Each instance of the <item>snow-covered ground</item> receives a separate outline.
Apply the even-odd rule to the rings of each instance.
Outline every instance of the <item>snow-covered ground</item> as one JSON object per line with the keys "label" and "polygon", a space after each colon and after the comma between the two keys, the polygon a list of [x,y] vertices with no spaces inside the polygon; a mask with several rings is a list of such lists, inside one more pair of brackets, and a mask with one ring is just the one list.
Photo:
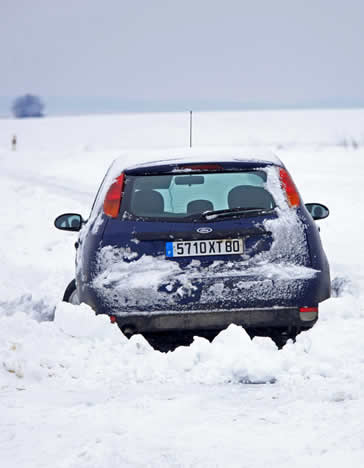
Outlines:
{"label": "snow-covered ground", "polygon": [[[322,202],[330,207],[330,217],[320,223],[323,242],[331,265],[334,297],[321,305],[321,318],[315,327],[279,352],[269,339],[260,338],[251,341],[242,329],[232,325],[211,343],[199,338],[189,347],[166,354],[153,351],[141,336],[135,336],[129,341],[103,316],[95,317],[87,305],[73,306],[59,302],[65,287],[73,275],[75,234],[56,231],[52,222],[59,213],[75,211],[87,217],[96,191],[111,161],[122,154],[128,164],[168,153],[188,143],[188,114],[136,114],[15,121],[8,119],[0,120],[1,266],[0,303],[0,465],[5,468],[60,467],[65,468],[164,467],[343,467],[362,467],[364,458],[364,252],[362,243],[364,223],[364,110],[343,111],[304,111],[196,113],[194,117],[194,142],[196,146],[212,145],[216,148],[229,146],[273,149],[288,167],[306,202]],[[13,133],[19,138],[17,152],[9,150]]]}

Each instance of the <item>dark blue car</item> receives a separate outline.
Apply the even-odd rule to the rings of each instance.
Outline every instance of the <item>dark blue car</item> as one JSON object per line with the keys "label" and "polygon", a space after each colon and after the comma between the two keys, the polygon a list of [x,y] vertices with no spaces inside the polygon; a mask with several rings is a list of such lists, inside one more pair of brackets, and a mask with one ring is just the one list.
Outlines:
{"label": "dark blue car", "polygon": [[141,332],[152,344],[188,342],[196,335],[212,338],[231,323],[243,326],[250,334],[270,336],[280,343],[313,326],[317,320],[319,303],[330,297],[330,277],[328,261],[322,247],[318,228],[314,221],[328,216],[328,208],[318,203],[304,205],[291,177],[281,161],[274,156],[248,157],[233,156],[229,158],[193,158],[166,160],[123,168],[120,160],[115,161],[107,173],[96,197],[89,219],[85,222],[79,214],[63,214],[54,223],[60,229],[80,232],[76,247],[76,276],[65,292],[64,300],[77,304],[83,302],[91,306],[97,313],[108,314],[127,336]]}

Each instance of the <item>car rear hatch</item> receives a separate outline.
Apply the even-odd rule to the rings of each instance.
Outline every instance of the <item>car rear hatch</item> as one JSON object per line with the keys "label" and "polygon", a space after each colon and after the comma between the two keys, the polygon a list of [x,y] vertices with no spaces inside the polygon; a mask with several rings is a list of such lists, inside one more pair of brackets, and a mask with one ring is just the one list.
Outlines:
{"label": "car rear hatch", "polygon": [[[122,185],[122,200],[116,216],[109,218],[104,232],[102,246],[98,253],[96,270],[93,286],[112,313],[117,314],[186,311],[221,310],[254,307],[272,307],[277,305],[292,306],[292,291],[287,291],[287,271],[282,275],[282,262],[288,262],[281,250],[274,245],[274,236],[270,228],[279,220],[280,211],[277,207],[278,197],[270,192],[268,180],[269,171],[278,171],[269,164],[231,162],[223,164],[202,164],[152,166],[127,170],[113,183]],[[302,266],[309,264],[307,253],[301,253],[299,259],[287,249],[291,261]]]}

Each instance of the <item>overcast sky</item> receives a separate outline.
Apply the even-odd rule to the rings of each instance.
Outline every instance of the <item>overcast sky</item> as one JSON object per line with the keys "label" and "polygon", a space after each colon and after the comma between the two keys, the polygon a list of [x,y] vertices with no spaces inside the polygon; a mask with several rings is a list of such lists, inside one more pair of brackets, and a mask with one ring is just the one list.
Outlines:
{"label": "overcast sky", "polygon": [[364,106],[364,0],[358,0],[147,0],[0,0],[0,93],[3,105],[14,97],[25,92],[38,94],[56,105],[62,102],[64,106],[121,106],[132,110],[204,108],[326,106]]}

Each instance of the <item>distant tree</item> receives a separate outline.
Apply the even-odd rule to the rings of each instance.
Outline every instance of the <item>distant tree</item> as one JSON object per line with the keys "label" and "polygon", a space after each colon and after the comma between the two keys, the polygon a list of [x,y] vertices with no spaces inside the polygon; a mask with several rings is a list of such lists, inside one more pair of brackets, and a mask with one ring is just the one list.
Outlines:
{"label": "distant tree", "polygon": [[44,105],[41,99],[37,96],[29,94],[25,94],[27,95],[20,96],[16,98],[12,106],[12,111],[15,117],[18,118],[39,117],[43,117],[43,113]]}

